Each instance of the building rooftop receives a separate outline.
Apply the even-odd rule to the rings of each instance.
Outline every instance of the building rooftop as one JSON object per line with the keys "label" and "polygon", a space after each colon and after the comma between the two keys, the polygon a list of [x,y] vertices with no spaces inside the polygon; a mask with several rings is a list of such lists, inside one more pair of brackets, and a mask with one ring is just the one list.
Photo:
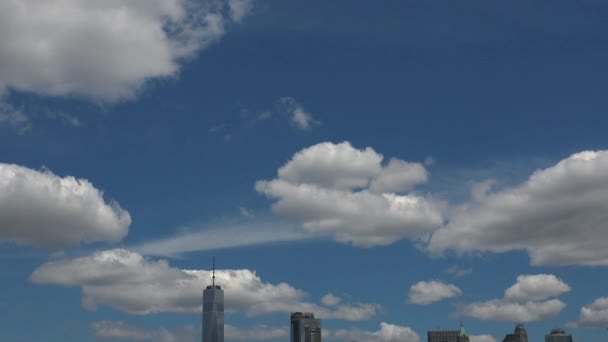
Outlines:
{"label": "building rooftop", "polygon": [[551,335],[566,335],[567,333],[566,334],[565,330],[558,328],[551,330]]}

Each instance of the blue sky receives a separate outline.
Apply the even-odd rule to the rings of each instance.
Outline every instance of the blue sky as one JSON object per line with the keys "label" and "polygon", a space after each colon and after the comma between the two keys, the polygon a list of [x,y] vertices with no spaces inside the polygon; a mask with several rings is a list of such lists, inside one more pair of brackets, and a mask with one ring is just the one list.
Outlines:
{"label": "blue sky", "polygon": [[0,310],[6,322],[0,334],[7,341],[189,341],[199,339],[201,291],[208,282],[212,255],[218,259],[218,282],[227,290],[226,340],[287,340],[289,311],[312,310],[323,319],[324,340],[425,341],[429,329],[457,329],[461,320],[475,341],[499,341],[521,321],[534,341],[555,327],[564,327],[580,341],[604,340],[608,324],[607,253],[608,166],[606,102],[608,6],[604,1],[383,1],[211,1],[186,0],[154,1],[0,0],[0,255],[3,265]]}

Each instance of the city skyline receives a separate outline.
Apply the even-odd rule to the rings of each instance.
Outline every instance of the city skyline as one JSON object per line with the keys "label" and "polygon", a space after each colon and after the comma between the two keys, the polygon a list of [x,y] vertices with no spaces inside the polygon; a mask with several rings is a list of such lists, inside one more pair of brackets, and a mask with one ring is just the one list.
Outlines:
{"label": "city skyline", "polygon": [[[0,233],[2,341],[94,342],[99,341],[199,342],[202,337],[203,297],[207,298],[209,322],[224,320],[223,341],[287,342],[291,335],[289,318],[293,312],[312,313],[321,320],[323,342],[423,342],[431,331],[456,331],[461,320],[471,342],[501,342],[521,322],[530,341],[539,341],[559,327],[579,341],[602,341],[608,337],[608,248],[608,104],[604,90],[608,74],[608,3],[604,0],[472,1],[366,0],[0,0]],[[217,255],[217,270],[209,262]]]}

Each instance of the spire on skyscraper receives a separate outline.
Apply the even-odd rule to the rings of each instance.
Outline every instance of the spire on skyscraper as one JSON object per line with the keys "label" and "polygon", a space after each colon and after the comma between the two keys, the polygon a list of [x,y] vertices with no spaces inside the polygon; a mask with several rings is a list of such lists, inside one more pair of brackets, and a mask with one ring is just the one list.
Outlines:
{"label": "spire on skyscraper", "polygon": [[468,336],[464,327],[464,325],[462,321],[460,321],[460,325],[459,336],[464,337]]}
{"label": "spire on skyscraper", "polygon": [[215,285],[215,256],[213,256],[212,281],[212,285],[207,286],[203,292],[202,323],[202,342],[224,342],[224,292],[221,287]]}

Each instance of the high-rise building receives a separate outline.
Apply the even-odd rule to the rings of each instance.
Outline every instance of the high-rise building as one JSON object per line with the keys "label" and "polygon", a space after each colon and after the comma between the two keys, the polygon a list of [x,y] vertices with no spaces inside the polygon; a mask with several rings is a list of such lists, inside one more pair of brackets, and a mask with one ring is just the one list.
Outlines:
{"label": "high-rise building", "polygon": [[427,332],[428,342],[468,342],[470,341],[469,337],[464,328],[464,326],[461,321],[460,329],[451,331],[441,330],[429,331]]}
{"label": "high-rise building", "polygon": [[221,287],[215,284],[215,258],[213,258],[213,262],[212,285],[206,287],[206,288],[203,292],[202,342],[224,342],[224,292]]}
{"label": "high-rise building", "polygon": [[504,339],[503,338],[503,342],[528,342],[527,332],[526,331],[523,325],[524,324],[517,324],[514,330],[514,332],[515,333],[506,335]]}
{"label": "high-rise building", "polygon": [[291,329],[290,342],[322,342],[321,327],[321,319],[315,319],[313,313],[293,312],[290,317]]}
{"label": "high-rise building", "polygon": [[547,335],[545,335],[545,342],[573,342],[573,340],[572,335],[565,332],[564,330],[560,329],[554,329]]}

